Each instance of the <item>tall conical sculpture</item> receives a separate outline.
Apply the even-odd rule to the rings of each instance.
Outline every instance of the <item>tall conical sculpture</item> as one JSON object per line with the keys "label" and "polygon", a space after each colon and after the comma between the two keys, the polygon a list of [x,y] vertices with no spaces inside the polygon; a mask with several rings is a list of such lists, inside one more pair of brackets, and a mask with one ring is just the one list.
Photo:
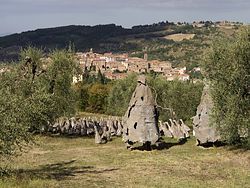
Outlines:
{"label": "tall conical sculpture", "polygon": [[200,104],[199,105],[197,108],[196,116],[193,117],[193,133],[197,140],[197,145],[203,145],[209,143],[213,143],[219,141],[220,137],[220,136],[216,130],[216,128],[211,125],[211,114],[213,106],[213,103],[212,98],[210,94],[209,87],[209,85],[205,85],[203,91]]}
{"label": "tall conical sculpture", "polygon": [[158,120],[158,115],[154,98],[151,90],[147,84],[146,79],[144,75],[138,77],[138,81],[137,86],[134,92],[130,101],[128,109],[124,116],[123,139],[127,145],[129,149],[134,143],[138,142],[149,146],[156,143],[159,139],[159,135]]}

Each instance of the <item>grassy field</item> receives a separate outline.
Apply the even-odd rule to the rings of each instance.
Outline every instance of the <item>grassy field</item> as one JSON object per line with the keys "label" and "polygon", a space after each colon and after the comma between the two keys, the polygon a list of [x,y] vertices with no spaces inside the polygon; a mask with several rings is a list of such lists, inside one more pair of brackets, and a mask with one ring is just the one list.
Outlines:
{"label": "grassy field", "polygon": [[73,138],[51,137],[37,137],[37,144],[26,153],[8,163],[13,169],[12,176],[2,178],[0,181],[0,187],[24,187],[33,187],[37,188],[42,187],[140,187],[225,187],[250,187],[250,151],[230,150],[224,147],[205,149],[195,146],[195,140],[192,138],[185,143],[179,143],[173,139],[166,139],[166,144],[162,150],[145,151],[135,150],[132,151],[126,150],[122,142],[121,138],[116,138],[111,142],[104,145],[96,145],[93,138]]}
{"label": "grassy field", "polygon": [[165,36],[164,38],[170,40],[179,41],[177,42],[182,41],[185,40],[183,39],[189,40],[194,38],[195,34],[185,34],[179,33],[181,34],[174,34]]}

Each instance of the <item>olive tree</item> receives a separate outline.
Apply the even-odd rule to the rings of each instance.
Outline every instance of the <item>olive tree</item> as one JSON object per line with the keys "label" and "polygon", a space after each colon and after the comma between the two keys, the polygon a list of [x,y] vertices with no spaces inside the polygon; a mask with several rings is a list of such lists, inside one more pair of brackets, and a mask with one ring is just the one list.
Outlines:
{"label": "olive tree", "polygon": [[222,39],[217,41],[213,45],[205,59],[204,64],[204,75],[210,82],[211,92],[214,104],[213,117],[216,126],[223,138],[231,144],[235,144],[239,142],[241,137],[248,138],[248,145],[250,144],[249,139],[250,111],[250,27],[241,30],[236,36],[233,41],[229,41]]}
{"label": "olive tree", "polygon": [[8,70],[0,74],[0,156],[9,156],[15,154],[33,141],[33,132],[40,129],[47,124],[48,121],[53,121],[58,117],[74,113],[74,92],[71,85],[73,74],[77,67],[73,56],[74,55],[65,50],[52,52],[54,53],[49,54],[49,58],[45,59],[42,51],[38,49],[30,47],[22,51],[20,61],[18,65],[8,69]]}
{"label": "olive tree", "polygon": [[156,102],[160,111],[160,119],[164,121],[168,120],[169,118],[173,118],[182,119],[187,122],[191,117],[195,115],[196,109],[199,103],[203,86],[203,83],[197,83],[178,81],[179,80],[167,81],[163,76],[158,76],[154,78],[149,76],[148,79],[149,85],[152,89],[156,99]]}
{"label": "olive tree", "polygon": [[128,107],[132,94],[134,91],[136,87],[136,74],[131,74],[126,78],[121,80],[117,80],[114,84],[110,92],[107,101],[108,99],[108,102],[107,113],[112,115],[123,116],[125,113]]}

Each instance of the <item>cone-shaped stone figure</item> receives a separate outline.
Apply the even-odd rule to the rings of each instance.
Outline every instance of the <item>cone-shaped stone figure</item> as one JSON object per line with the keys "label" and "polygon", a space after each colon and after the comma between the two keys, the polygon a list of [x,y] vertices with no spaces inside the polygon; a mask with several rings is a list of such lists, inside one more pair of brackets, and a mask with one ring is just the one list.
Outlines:
{"label": "cone-shaped stone figure", "polygon": [[162,121],[159,121],[159,129],[161,134],[163,131],[163,135],[166,137],[171,137],[172,138],[173,137],[170,131],[169,131],[167,126],[165,122],[163,124]]}
{"label": "cone-shaped stone figure", "polygon": [[176,135],[178,139],[184,139],[185,137],[184,131],[180,125],[176,120],[173,120],[174,126],[175,124],[176,132],[177,135]]}
{"label": "cone-shaped stone figure", "polygon": [[128,148],[134,143],[138,142],[146,145],[147,146],[151,144],[155,144],[159,139],[160,135],[159,134],[159,130],[157,122],[158,122],[158,115],[155,102],[151,90],[146,83],[145,76],[139,76],[137,86],[133,94],[129,104],[128,110],[124,116],[123,139],[127,145]]}
{"label": "cone-shaped stone figure", "polygon": [[105,126],[101,129],[103,129],[103,133],[101,137],[103,139],[101,140],[111,141],[112,139],[111,138],[111,134],[108,127],[106,126]]}
{"label": "cone-shaped stone figure", "polygon": [[191,129],[190,128],[186,126],[182,120],[179,121],[173,120],[176,125],[177,125],[178,129],[179,131],[180,129],[181,135],[180,139],[181,138],[188,138],[189,137],[189,133],[187,132]]}
{"label": "cone-shaped stone figure", "polygon": [[166,137],[174,138],[173,137],[173,135],[171,131],[170,130],[170,126],[168,122],[164,122],[164,123],[167,128],[167,129],[166,133],[164,133]]}
{"label": "cone-shaped stone figure", "polygon": [[118,121],[117,131],[116,136],[121,136],[122,134],[122,126],[121,121]]}
{"label": "cone-shaped stone figure", "polygon": [[193,117],[193,131],[195,136],[197,140],[197,145],[201,145],[204,144],[218,141],[220,138],[219,134],[218,133],[215,128],[211,126],[211,121],[210,117],[213,106],[212,98],[211,98],[208,85],[205,85],[204,89],[202,94],[201,101],[197,109],[196,116]]}
{"label": "cone-shaped stone figure", "polygon": [[102,142],[102,140],[100,134],[96,125],[94,125],[95,133],[95,143],[97,144],[101,144]]}
{"label": "cone-shaped stone figure", "polygon": [[173,121],[172,119],[169,119],[170,124],[167,125],[169,125],[169,129],[173,136],[173,137],[178,139],[182,136],[181,135],[180,131],[179,131],[177,126],[176,125]]}
{"label": "cone-shaped stone figure", "polygon": [[186,133],[187,131],[188,134],[188,138],[189,136],[189,132],[191,129],[184,123],[182,119],[180,119],[181,126],[182,126]]}
{"label": "cone-shaped stone figure", "polygon": [[[99,129],[101,129],[95,121],[93,125],[94,126],[95,134],[95,143],[98,144],[102,144],[107,143],[108,139],[107,141],[108,138],[106,137],[108,136],[107,132],[103,132],[102,136],[99,131]],[[102,130],[105,131],[107,130]]]}

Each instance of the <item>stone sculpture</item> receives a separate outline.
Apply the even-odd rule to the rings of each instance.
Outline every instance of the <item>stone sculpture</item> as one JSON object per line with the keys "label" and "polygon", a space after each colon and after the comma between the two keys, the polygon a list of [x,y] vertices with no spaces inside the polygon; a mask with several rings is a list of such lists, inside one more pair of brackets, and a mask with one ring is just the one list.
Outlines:
{"label": "stone sculpture", "polygon": [[180,140],[181,139],[185,139],[186,138],[184,129],[183,128],[176,120],[173,120],[175,126],[177,131],[177,133],[176,137]]}
{"label": "stone sculpture", "polygon": [[95,125],[94,124],[95,136],[95,143],[98,144],[102,144],[103,142],[100,134],[97,126]]}
{"label": "stone sculpture", "polygon": [[141,143],[147,147],[147,148],[156,143],[160,139],[158,124],[158,113],[156,107],[155,101],[152,94],[151,90],[147,84],[145,76],[138,76],[138,81],[137,86],[131,98],[128,109],[124,116],[123,139],[126,144],[127,144],[127,148],[131,148],[134,143]]}
{"label": "stone sculpture", "polygon": [[159,121],[160,128],[159,126],[160,130],[161,135],[162,134],[162,132],[165,137],[169,137],[172,138],[173,136],[171,132],[170,132],[168,127],[167,122],[163,122],[162,124],[162,121]]}
{"label": "stone sculpture", "polygon": [[[117,117],[109,117],[108,119],[102,118],[98,120],[98,118],[96,117],[89,118],[83,117],[81,118],[77,117],[65,118],[67,117],[62,117],[57,119],[54,123],[47,122],[47,125],[42,127],[41,128],[40,132],[46,133],[57,134],[61,134],[67,136],[91,136],[95,135],[96,139],[96,143],[105,143],[112,140],[112,136],[121,136],[122,132],[122,126],[123,128],[122,121]],[[96,128],[98,131],[99,135],[96,134]],[[99,136],[101,140],[99,142]],[[111,134],[111,130],[112,128],[112,132]],[[110,127],[107,126],[110,125]]]}
{"label": "stone sculpture", "polygon": [[180,124],[182,128],[186,138],[190,137],[189,132],[191,129],[184,123],[182,119],[180,119]]}
{"label": "stone sculpture", "polygon": [[212,111],[213,105],[212,99],[209,90],[209,86],[207,85],[206,84],[204,88],[202,94],[201,101],[197,109],[196,115],[197,116],[193,117],[193,128],[194,136],[196,137],[197,141],[197,145],[203,145],[207,143],[213,143],[219,141],[220,137],[218,133],[214,127],[212,125],[210,116]]}
{"label": "stone sculpture", "polygon": [[171,129],[169,123],[168,122],[164,122],[165,126],[166,126],[167,130],[166,134],[164,133],[166,137],[174,138],[173,137],[173,135],[171,131],[169,130]]}

